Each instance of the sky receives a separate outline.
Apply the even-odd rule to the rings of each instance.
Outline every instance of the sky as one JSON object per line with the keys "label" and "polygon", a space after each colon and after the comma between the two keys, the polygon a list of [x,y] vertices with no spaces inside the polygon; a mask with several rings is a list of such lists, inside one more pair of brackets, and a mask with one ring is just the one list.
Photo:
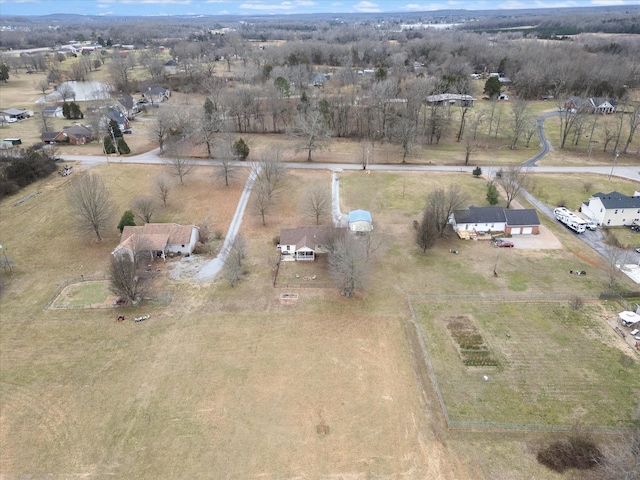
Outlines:
{"label": "sky", "polygon": [[277,14],[356,13],[413,12],[452,9],[484,10],[507,9],[611,6],[638,5],[640,0],[241,0],[237,1],[219,0],[0,0],[0,15],[45,15],[55,13],[63,13],[128,16],[149,15],[157,16],[168,15],[267,15]]}

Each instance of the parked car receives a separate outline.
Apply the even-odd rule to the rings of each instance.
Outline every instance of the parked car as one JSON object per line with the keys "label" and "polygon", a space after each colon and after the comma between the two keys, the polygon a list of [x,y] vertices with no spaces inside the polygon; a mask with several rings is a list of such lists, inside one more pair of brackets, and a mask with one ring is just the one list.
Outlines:
{"label": "parked car", "polygon": [[638,253],[640,253],[640,247],[638,248],[637,248],[634,250]]}
{"label": "parked car", "polygon": [[496,247],[512,248],[514,247],[514,243],[505,239],[498,238],[493,240]]}

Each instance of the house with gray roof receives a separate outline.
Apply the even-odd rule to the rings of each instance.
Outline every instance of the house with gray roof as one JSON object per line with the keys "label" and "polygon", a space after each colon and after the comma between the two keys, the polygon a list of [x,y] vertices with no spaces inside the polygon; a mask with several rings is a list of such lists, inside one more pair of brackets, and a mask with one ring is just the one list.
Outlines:
{"label": "house with gray roof", "polygon": [[616,191],[608,193],[599,192],[592,195],[588,202],[582,204],[581,211],[593,221],[601,226],[623,226],[640,225],[640,192],[636,192],[631,196],[626,195]]}
{"label": "house with gray roof", "polygon": [[502,233],[510,235],[531,234],[539,234],[540,222],[537,213],[534,209],[505,209],[501,207],[479,207],[471,206],[465,210],[455,210],[451,215],[449,221],[455,231],[461,238],[465,239],[474,238],[478,235],[482,235],[488,233]]}
{"label": "house with gray roof", "polygon": [[293,228],[283,228],[280,232],[280,242],[278,246],[283,261],[314,261],[318,254],[324,254],[328,253],[330,244],[336,236],[343,234],[346,229],[329,226],[302,226]]}

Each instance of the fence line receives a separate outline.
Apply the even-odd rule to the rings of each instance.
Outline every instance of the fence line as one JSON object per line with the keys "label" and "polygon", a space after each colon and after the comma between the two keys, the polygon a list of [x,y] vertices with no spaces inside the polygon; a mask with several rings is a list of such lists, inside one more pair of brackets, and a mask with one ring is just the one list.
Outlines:
{"label": "fence line", "polygon": [[453,301],[466,302],[545,302],[570,301],[578,297],[584,300],[597,300],[601,297],[590,295],[578,295],[574,293],[556,293],[542,294],[520,293],[512,294],[448,294],[414,295],[408,295],[409,301],[438,302],[449,302]]}
{"label": "fence line", "polygon": [[[103,281],[111,279],[109,276],[99,275],[80,275],[80,277],[71,278],[62,282],[56,289],[53,294],[44,306],[44,310],[50,309],[55,301],[62,292],[66,287],[73,284],[86,282],[93,281]],[[55,307],[61,309],[65,308],[70,309],[83,308],[87,308],[86,306],[66,306],[62,307]],[[93,308],[95,307],[88,307]]]}
{"label": "fence line", "polygon": [[[437,295],[412,296],[408,295],[407,299],[411,315],[405,324],[405,329],[413,346],[415,362],[423,362],[426,367],[435,390],[447,427],[451,430],[478,431],[529,432],[566,432],[575,431],[577,427],[581,432],[588,432],[614,434],[622,433],[628,429],[621,427],[595,426],[553,425],[489,422],[458,421],[450,419],[424,339],[422,332],[418,324],[412,302],[413,298],[423,300],[430,298],[439,298],[432,301],[444,301]],[[444,297],[451,297],[456,299],[479,296],[467,295],[450,295]],[[419,373],[419,369],[415,368],[418,380],[422,385],[422,378]],[[415,343],[418,343],[419,353],[415,347]],[[561,293],[553,297],[563,297]],[[530,301],[536,296],[528,296]],[[522,300],[501,300],[505,301],[524,301]],[[420,351],[422,357],[418,357]]]}

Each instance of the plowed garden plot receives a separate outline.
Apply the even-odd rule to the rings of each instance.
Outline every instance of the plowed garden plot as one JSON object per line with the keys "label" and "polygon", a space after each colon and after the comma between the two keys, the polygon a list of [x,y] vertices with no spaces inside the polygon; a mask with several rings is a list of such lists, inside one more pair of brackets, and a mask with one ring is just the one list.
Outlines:
{"label": "plowed garden plot", "polygon": [[[454,422],[490,422],[514,424],[609,426],[627,425],[631,422],[640,389],[640,371],[637,358],[621,344],[608,327],[598,318],[595,305],[577,312],[562,303],[468,303],[454,305],[442,303],[414,304],[417,317],[449,417]],[[485,350],[488,358],[494,358],[496,362],[484,362],[479,358],[466,356],[466,350],[474,351]]]}

